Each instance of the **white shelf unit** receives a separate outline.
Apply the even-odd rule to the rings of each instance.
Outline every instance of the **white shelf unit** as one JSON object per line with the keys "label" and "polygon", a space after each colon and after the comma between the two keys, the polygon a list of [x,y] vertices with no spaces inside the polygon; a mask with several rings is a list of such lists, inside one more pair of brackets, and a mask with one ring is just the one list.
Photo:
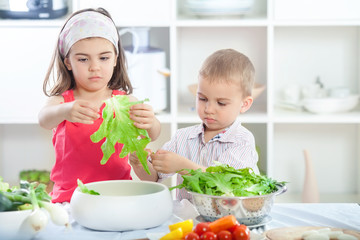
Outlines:
{"label": "white shelf unit", "polygon": [[[346,85],[355,93],[360,94],[360,14],[355,10],[360,4],[355,0],[319,0],[315,2],[308,0],[255,0],[254,10],[251,14],[236,18],[198,18],[185,13],[182,0],[142,0],[126,1],[72,0],[71,9],[101,6],[109,10],[119,28],[151,26],[151,45],[165,50],[168,65],[171,70],[171,76],[169,82],[168,107],[167,112],[157,115],[162,124],[162,133],[158,140],[150,144],[151,148],[157,149],[173,135],[176,129],[199,123],[194,108],[195,97],[188,91],[187,86],[196,82],[198,70],[203,60],[214,51],[221,48],[234,48],[246,54],[253,62],[257,71],[256,82],[267,85],[263,95],[256,99],[250,111],[240,116],[245,126],[253,132],[261,152],[259,166],[262,171],[275,179],[288,181],[288,191],[279,201],[301,201],[302,184],[304,180],[304,164],[303,149],[309,150],[316,171],[322,202],[360,202],[360,107],[348,113],[325,115],[310,114],[304,111],[290,111],[276,107],[280,89],[286,84],[305,84],[312,83],[318,75],[327,87]],[[11,151],[18,148],[18,141],[26,145],[26,141],[22,139],[22,132],[14,124],[21,125],[20,129],[37,129],[36,120],[37,108],[41,106],[39,99],[32,104],[38,105],[31,110],[36,113],[25,117],[17,112],[12,115],[0,115],[0,175],[13,176],[18,169],[8,162],[14,161]],[[63,20],[50,21],[22,21],[0,20],[0,31],[18,28],[27,28],[58,32]],[[33,131],[34,137],[48,146],[51,133],[39,130]],[[47,167],[51,166],[51,150],[40,156]],[[43,76],[46,70],[43,66],[36,71],[34,76]],[[57,34],[48,35],[44,42],[49,41],[53,44]],[[41,93],[41,85],[30,89]],[[13,144],[6,142],[10,134],[14,140]],[[123,40],[125,46],[129,41],[125,36]],[[14,91],[14,85],[8,85],[8,89]],[[298,9],[307,9],[300,15]],[[50,58],[44,52],[43,57]],[[17,78],[23,77],[19,72]],[[33,166],[29,162],[25,166]],[[17,158],[21,160],[21,153]],[[47,50],[53,51],[47,46]]]}

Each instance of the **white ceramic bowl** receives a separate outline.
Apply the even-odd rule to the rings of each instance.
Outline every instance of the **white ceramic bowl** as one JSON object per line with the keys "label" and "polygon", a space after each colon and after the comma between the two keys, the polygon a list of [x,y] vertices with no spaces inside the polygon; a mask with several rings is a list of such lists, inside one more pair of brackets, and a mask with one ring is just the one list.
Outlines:
{"label": "white ceramic bowl", "polygon": [[19,229],[22,223],[25,219],[26,217],[30,215],[31,211],[32,210],[25,210],[19,211],[21,210],[17,211],[12,211],[0,212],[0,239],[6,239],[5,236],[8,237],[17,235]]}
{"label": "white ceramic bowl", "polygon": [[193,15],[209,17],[207,16],[226,16],[239,15],[243,15],[251,11],[255,0],[205,0],[207,1],[201,0],[186,0],[184,6],[188,13]]}
{"label": "white ceramic bowl", "polygon": [[71,213],[72,217],[82,226],[92,229],[106,231],[118,231],[135,230],[155,227],[162,224],[172,215],[173,207],[173,201],[168,187],[160,183],[145,181],[123,180],[115,180],[111,181],[103,181],[84,184],[90,189],[99,193],[101,195],[93,195],[82,193],[77,187],[70,201]]}
{"label": "white ceramic bowl", "polygon": [[355,108],[358,104],[359,100],[359,96],[357,95],[351,95],[347,97],[338,97],[316,98],[312,98],[304,99],[302,103],[302,104],[307,111],[314,113],[331,113],[346,112],[351,110]]}

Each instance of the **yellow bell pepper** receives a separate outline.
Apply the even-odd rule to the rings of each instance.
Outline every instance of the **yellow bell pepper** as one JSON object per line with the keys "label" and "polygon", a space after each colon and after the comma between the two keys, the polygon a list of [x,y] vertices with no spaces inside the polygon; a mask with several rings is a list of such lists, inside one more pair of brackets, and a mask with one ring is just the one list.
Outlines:
{"label": "yellow bell pepper", "polygon": [[191,219],[190,219],[170,225],[169,226],[169,230],[172,231],[178,228],[181,228],[183,232],[183,236],[184,236],[188,233],[192,231],[193,227],[193,220]]}
{"label": "yellow bell pepper", "polygon": [[183,232],[181,228],[176,228],[178,229],[173,230],[162,237],[161,236],[160,240],[177,240],[182,239],[183,235]]}

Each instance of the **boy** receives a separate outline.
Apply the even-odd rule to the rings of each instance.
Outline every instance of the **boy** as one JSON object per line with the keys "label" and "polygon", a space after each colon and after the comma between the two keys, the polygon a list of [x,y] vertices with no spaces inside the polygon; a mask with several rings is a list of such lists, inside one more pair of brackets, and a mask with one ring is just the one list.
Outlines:
{"label": "boy", "polygon": [[[244,113],[251,107],[253,100],[251,95],[254,82],[255,72],[254,68],[250,60],[244,55],[232,49],[224,49],[217,51],[208,57],[203,64],[199,72],[197,93],[196,100],[196,107],[197,113],[202,122],[201,124],[177,130],[177,131],[170,141],[154,154],[150,154],[151,159],[149,164],[152,174],[148,176],[133,153],[130,157],[130,162],[133,167],[135,172],[141,180],[157,181],[170,176],[182,169],[196,169],[200,168],[204,170],[209,166],[214,165],[214,160],[229,165],[237,169],[241,168],[250,167],[257,173],[259,173],[257,166],[258,156],[255,147],[255,141],[251,132],[242,126],[237,115]],[[177,190],[177,199],[190,198],[190,196],[185,189]],[[178,174],[177,179],[177,184],[182,183],[182,177]],[[186,170],[179,173],[180,174],[186,174]]]}

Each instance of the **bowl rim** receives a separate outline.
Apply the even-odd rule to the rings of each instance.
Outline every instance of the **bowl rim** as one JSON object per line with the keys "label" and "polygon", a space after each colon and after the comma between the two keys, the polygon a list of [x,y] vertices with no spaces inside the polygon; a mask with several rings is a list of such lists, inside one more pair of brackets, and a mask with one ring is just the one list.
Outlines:
{"label": "bowl rim", "polygon": [[[146,194],[142,194],[147,196],[152,194],[156,194],[165,190],[169,190],[167,186],[164,184],[157,182],[149,181],[143,180],[145,181],[129,180],[104,180],[102,181],[96,181],[92,182],[86,183],[83,184],[87,187],[91,187],[91,185],[94,185],[104,183],[121,182],[126,183],[130,183],[151,185],[156,185],[162,187],[163,189],[157,192],[150,193]],[[74,191],[74,193],[76,192],[79,194],[85,194],[90,196],[91,197],[97,197],[95,198],[103,197],[101,198],[107,197],[111,198],[112,197],[122,197],[124,198],[129,197],[133,197],[132,195],[126,196],[127,195],[122,196],[106,195],[94,195],[86,193],[84,193],[81,191],[79,186],[77,186]]]}
{"label": "bowl rim", "polygon": [[359,100],[360,95],[356,94],[350,94],[350,95],[343,97],[332,97],[314,98],[305,98],[302,100],[303,104],[316,103],[328,103],[330,100],[330,102],[345,101],[352,101]]}
{"label": "bowl rim", "polygon": [[32,209],[27,209],[23,210],[18,210],[4,211],[0,212],[0,214],[7,215],[14,214],[18,214],[23,213],[23,214],[27,213],[31,213],[32,211]]}
{"label": "bowl rim", "polygon": [[275,191],[271,193],[262,195],[248,196],[222,196],[203,194],[190,191],[187,190],[188,193],[195,196],[208,197],[220,199],[225,199],[223,198],[230,199],[238,199],[243,200],[247,199],[262,198],[270,197],[274,196],[279,195],[286,192],[287,190],[287,188],[285,184],[277,184],[278,189]]}

